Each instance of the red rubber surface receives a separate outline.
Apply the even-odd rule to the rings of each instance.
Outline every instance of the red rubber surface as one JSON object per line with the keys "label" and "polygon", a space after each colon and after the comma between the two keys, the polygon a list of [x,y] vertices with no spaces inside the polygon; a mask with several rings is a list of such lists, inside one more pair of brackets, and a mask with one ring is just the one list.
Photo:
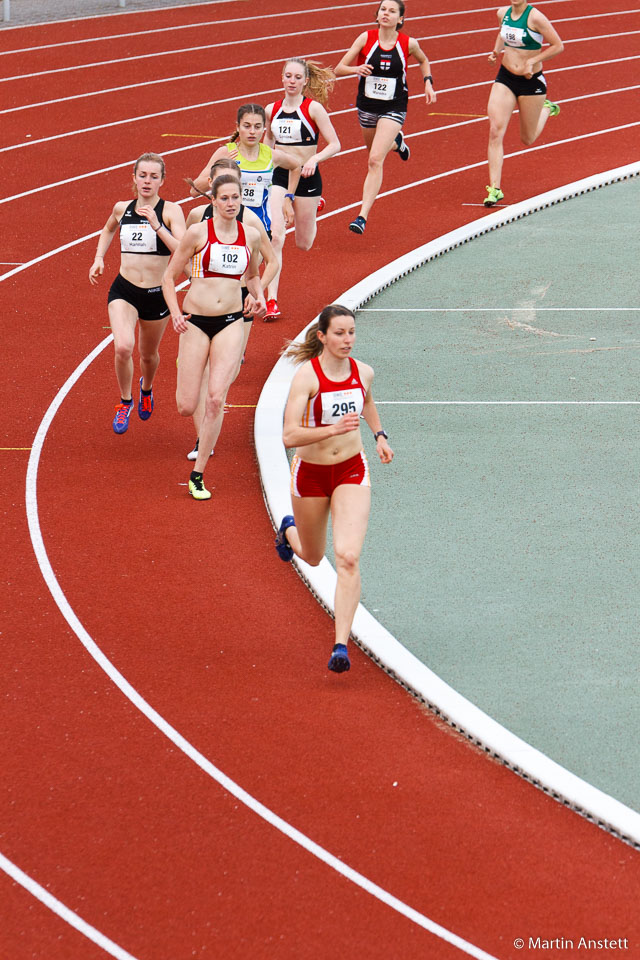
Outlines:
{"label": "red rubber surface", "polygon": [[[117,396],[111,347],[99,356],[71,392],[48,433],[40,463],[38,501],[44,543],[61,588],[86,630],[142,696],[212,762],[276,813],[399,899],[498,958],[515,958],[514,937],[628,938],[628,957],[640,949],[639,854],[519,779],[450,731],[355,649],[351,673],[337,678],[326,671],[333,624],[274,551],[252,446],[253,408],[233,406],[207,477],[214,498],[203,505],[186,495],[191,428],[174,410],[176,335],[166,331],[153,418],[143,425],[134,414],[127,435],[115,438],[109,426]],[[27,450],[1,452],[5,516],[3,766],[0,851],[61,901],[140,960],[164,957],[453,958],[463,954],[362,891],[270,827],[218,786],[162,736],[118,691],[69,630],[42,579],[30,542],[23,505]],[[372,11],[359,7],[322,14],[275,18],[65,47],[2,58],[6,76],[149,53],[150,59],[4,83],[7,107],[158,78],[156,85],[4,115],[0,147],[173,108],[177,113],[0,153],[4,197],[71,177],[82,179],[4,204],[0,261],[26,261],[101,228],[114,202],[129,195],[129,167],[98,175],[90,172],[127,161],[149,149],[164,153],[198,142],[162,135],[230,133],[238,104],[278,87],[279,61],[292,53],[347,49]],[[346,230],[356,208],[322,220],[313,252],[304,255],[287,240],[278,323],[254,325],[244,368],[228,399],[233,405],[254,404],[285,336],[294,335],[320,308],[364,276],[415,246],[479,216],[486,178],[485,166],[379,199],[362,239]],[[86,280],[96,244],[92,238],[0,283],[3,300],[2,351],[7,377],[3,447],[29,447],[48,405],[79,362],[107,335],[106,292],[118,260],[111,250],[99,290]],[[552,96],[564,102],[561,117],[548,123],[540,145],[637,121],[637,91],[565,101],[634,83],[634,61],[570,71],[561,67],[640,54],[638,35],[571,45],[570,38],[640,29],[637,14],[560,23],[559,18],[605,12],[604,0],[544,6],[568,45],[547,72]],[[493,73],[486,63],[496,16],[490,12],[406,22],[415,37],[486,28],[487,33],[421,41],[432,62],[437,90],[485,81],[487,85],[440,95],[433,113],[483,114]],[[510,202],[639,158],[639,126],[507,159],[503,187]],[[105,954],[0,873],[3,954],[14,960],[101,957]],[[386,162],[383,191],[485,159],[487,126],[483,122],[411,138],[411,163]],[[246,3],[228,3],[49,26],[47,43],[249,15]],[[359,201],[366,156],[361,149],[324,165],[326,213]],[[184,197],[183,177],[198,172],[212,150],[207,146],[167,156],[166,198]],[[414,98],[405,129],[409,134],[463,121],[463,117],[433,116]],[[0,51],[43,44],[44,32],[27,28],[0,33]],[[333,118],[345,151],[361,145],[355,117],[351,111]],[[158,50],[238,39],[238,46],[160,58]],[[345,110],[354,102],[355,83],[337,83],[330,110]],[[159,78],[228,67],[230,72],[164,85]],[[241,43],[251,37],[324,27],[325,33]],[[262,13],[298,9],[292,0],[265,0]],[[506,152],[521,151],[514,120],[505,142]],[[214,108],[182,110],[182,105],[236,97]],[[422,0],[412,0],[410,15],[438,13]],[[233,65],[267,60],[278,63],[239,70]],[[411,93],[419,93],[419,76],[411,71]],[[562,950],[562,957],[585,957],[577,948]]]}

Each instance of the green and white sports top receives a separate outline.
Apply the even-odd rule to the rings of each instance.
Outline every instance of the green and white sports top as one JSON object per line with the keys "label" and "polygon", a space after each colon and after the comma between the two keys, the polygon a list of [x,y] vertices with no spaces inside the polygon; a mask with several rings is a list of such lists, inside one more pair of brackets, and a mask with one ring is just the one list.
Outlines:
{"label": "green and white sports top", "polygon": [[506,47],[517,48],[528,50],[538,50],[542,48],[543,35],[528,28],[528,22],[529,14],[534,8],[528,4],[521,16],[516,19],[512,19],[510,6],[503,18],[500,31],[502,38]]}

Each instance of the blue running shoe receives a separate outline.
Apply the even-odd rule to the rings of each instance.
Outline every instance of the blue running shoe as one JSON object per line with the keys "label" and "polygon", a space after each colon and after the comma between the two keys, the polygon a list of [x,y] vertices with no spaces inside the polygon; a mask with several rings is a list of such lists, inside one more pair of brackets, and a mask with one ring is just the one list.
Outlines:
{"label": "blue running shoe", "polygon": [[349,671],[350,667],[350,660],[348,654],[346,645],[342,644],[336,644],[333,649],[328,665],[328,669],[333,672],[340,673]]}
{"label": "blue running shoe", "polygon": [[290,527],[295,525],[295,521],[293,515],[285,515],[281,523],[275,538],[275,547],[279,557],[285,562],[291,562],[294,553],[293,549],[288,542],[286,538],[285,531]]}
{"label": "blue running shoe", "polygon": [[154,407],[153,389],[147,394],[143,396],[142,389],[143,378],[141,377],[139,382],[140,384],[140,396],[137,409],[139,418],[142,420],[147,420],[152,414]]}
{"label": "blue running shoe", "polygon": [[116,434],[122,434],[128,430],[129,420],[133,407],[133,399],[128,403],[121,403],[116,406],[116,413],[113,422],[113,429]]}
{"label": "blue running shoe", "polygon": [[359,215],[349,224],[349,230],[355,233],[359,234],[363,234],[365,230],[366,226],[366,219]]}

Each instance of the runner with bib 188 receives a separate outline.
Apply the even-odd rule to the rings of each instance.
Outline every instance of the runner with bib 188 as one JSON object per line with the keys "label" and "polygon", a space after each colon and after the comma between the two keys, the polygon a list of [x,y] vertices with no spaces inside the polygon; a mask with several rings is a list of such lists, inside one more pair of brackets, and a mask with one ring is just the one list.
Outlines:
{"label": "runner with bib 188", "polygon": [[[520,138],[523,144],[530,146],[537,140],[550,116],[556,116],[561,111],[558,105],[547,99],[547,87],[541,64],[562,52],[563,43],[546,16],[523,0],[516,0],[509,6],[500,7],[497,12],[500,29],[494,48],[488,57],[489,63],[495,63],[502,52],[503,60],[492,88],[488,105],[489,129],[488,161],[490,182],[487,186],[487,197],[483,200],[485,207],[491,207],[504,198],[501,181],[504,152],[503,141],[511,117],[517,106],[519,112]],[[543,41],[550,45],[542,52]]]}

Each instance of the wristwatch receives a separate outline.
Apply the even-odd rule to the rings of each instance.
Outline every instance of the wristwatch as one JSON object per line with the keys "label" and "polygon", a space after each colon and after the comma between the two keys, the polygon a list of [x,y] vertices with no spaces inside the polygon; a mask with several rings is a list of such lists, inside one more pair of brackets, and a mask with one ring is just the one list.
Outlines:
{"label": "wristwatch", "polygon": [[386,432],[382,429],[375,433],[374,434],[374,440],[377,441],[377,439],[381,436],[388,440],[388,436]]}

